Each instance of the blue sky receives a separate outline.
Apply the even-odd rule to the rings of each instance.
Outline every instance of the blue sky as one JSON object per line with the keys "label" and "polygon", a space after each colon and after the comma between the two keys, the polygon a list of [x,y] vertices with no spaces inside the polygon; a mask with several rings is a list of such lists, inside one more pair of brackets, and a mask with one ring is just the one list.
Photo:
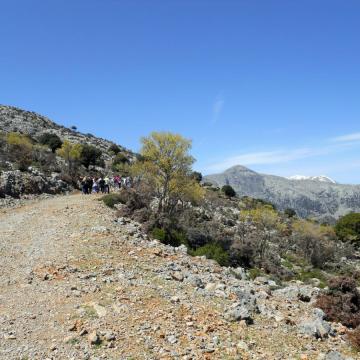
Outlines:
{"label": "blue sky", "polygon": [[217,172],[236,164],[245,165],[257,171],[286,176],[297,174],[312,175],[325,174],[343,183],[360,183],[360,1],[304,0],[300,1],[280,0],[161,0],[144,1],[130,0],[1,0],[0,103],[39,112],[64,125],[76,125],[79,130],[111,139],[134,150],[139,150],[139,138],[154,130],[165,130],[178,132],[193,140],[193,154],[197,160],[195,168],[205,173]]}

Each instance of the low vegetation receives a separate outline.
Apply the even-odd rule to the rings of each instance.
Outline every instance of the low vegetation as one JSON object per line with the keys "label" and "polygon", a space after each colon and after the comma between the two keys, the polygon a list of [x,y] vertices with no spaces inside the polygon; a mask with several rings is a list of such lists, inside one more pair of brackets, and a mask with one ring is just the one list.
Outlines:
{"label": "low vegetation", "polygon": [[[128,172],[140,180],[134,188],[121,191],[121,199],[113,195],[104,197],[104,202],[111,206],[117,201],[125,205],[118,212],[142,223],[143,228],[154,238],[173,246],[186,245],[190,255],[203,256],[216,260],[221,266],[241,266],[250,270],[252,274],[268,274],[279,281],[295,279],[314,284],[322,288],[326,287],[330,278],[345,271],[345,266],[341,265],[340,260],[343,256],[351,258],[352,245],[340,241],[333,227],[308,220],[300,219],[293,210],[288,209],[284,212],[278,211],[275,206],[265,201],[247,197],[239,198],[228,187],[220,189],[200,183],[202,175],[193,172],[191,166],[194,160],[190,155],[191,143],[179,135],[167,133],[152,133],[149,137],[142,139],[143,147],[137,161],[128,164]],[[127,162],[120,151],[117,156],[119,163]],[[353,269],[349,263],[345,272],[350,273]]]}
{"label": "low vegetation", "polygon": [[222,191],[226,196],[232,198],[230,197],[234,197],[236,196],[236,192],[235,191],[232,187],[233,186],[228,185],[224,185],[221,190],[222,190]]}
{"label": "low vegetation", "polygon": [[343,241],[352,242],[358,246],[360,239],[360,213],[351,213],[341,218],[340,218],[335,227],[336,235]]}
{"label": "low vegetation", "polygon": [[343,325],[354,329],[360,325],[360,294],[357,289],[357,285],[353,278],[340,277],[338,278],[333,278],[329,283],[329,289],[318,298],[316,305],[324,311],[328,320],[342,323]]}

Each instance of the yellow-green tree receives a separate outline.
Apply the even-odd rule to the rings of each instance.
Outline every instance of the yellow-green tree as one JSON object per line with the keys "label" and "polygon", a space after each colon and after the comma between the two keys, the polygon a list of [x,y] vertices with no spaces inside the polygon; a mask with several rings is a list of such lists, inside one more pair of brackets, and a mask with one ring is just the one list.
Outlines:
{"label": "yellow-green tree", "polygon": [[77,164],[81,157],[82,147],[82,145],[77,143],[72,143],[66,140],[62,144],[61,148],[56,151],[57,154],[63,158],[66,162],[68,166],[69,173],[72,174],[74,170],[75,165]]}
{"label": "yellow-green tree", "polygon": [[10,132],[6,138],[6,142],[8,146],[9,150],[10,158],[11,159],[16,162],[17,165],[20,170],[24,171],[31,165],[32,161],[32,155],[33,145],[30,138],[25,135],[13,132]]}
{"label": "yellow-green tree", "polygon": [[191,167],[194,162],[194,158],[189,153],[191,146],[191,141],[182,137],[181,135],[168,132],[152,132],[149,136],[141,139],[142,147],[140,152],[142,156],[142,160],[137,162],[134,168],[136,173],[142,176],[153,188],[159,200],[158,213],[165,212],[170,213],[179,202],[190,201],[197,201],[203,196],[203,192],[199,184],[191,177],[192,171]]}
{"label": "yellow-green tree", "polygon": [[257,250],[259,254],[261,260],[264,260],[266,253],[274,235],[282,233],[286,230],[286,225],[282,221],[280,216],[278,212],[268,205],[258,206],[257,208],[248,210],[243,210],[240,215],[240,220],[243,222],[249,222],[253,225],[257,233]]}
{"label": "yellow-green tree", "polygon": [[296,242],[298,249],[302,252],[304,257],[308,260],[315,266],[321,268],[328,260],[333,258],[336,245],[336,236],[334,228],[331,226],[318,224],[318,223],[308,220],[297,220],[293,222],[293,236]]}
{"label": "yellow-green tree", "polygon": [[31,150],[32,146],[32,143],[30,139],[25,135],[13,132],[10,132],[7,136],[7,142],[10,146],[17,147],[21,147]]}

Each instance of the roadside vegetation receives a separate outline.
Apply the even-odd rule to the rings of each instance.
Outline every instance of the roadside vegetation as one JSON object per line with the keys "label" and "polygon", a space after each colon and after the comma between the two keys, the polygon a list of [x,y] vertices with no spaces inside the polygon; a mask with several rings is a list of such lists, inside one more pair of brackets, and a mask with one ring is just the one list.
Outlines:
{"label": "roadside vegetation", "polygon": [[106,205],[116,210],[118,217],[128,216],[139,222],[151,238],[172,246],[185,246],[191,256],[204,256],[228,267],[244,267],[251,278],[266,275],[279,282],[297,280],[325,289],[317,300],[317,306],[323,309],[329,320],[340,322],[344,325],[355,330],[348,335],[355,348],[360,348],[360,296],[357,288],[360,284],[360,272],[357,267],[360,236],[360,214],[349,214],[341,218],[335,226],[319,223],[310,219],[300,219],[292,208],[281,212],[272,204],[262,200],[248,197],[239,197],[229,184],[220,189],[202,181],[202,174],[193,170],[194,159],[191,155],[191,141],[177,134],[165,132],[155,132],[141,139],[142,147],[138,156],[131,158],[115,144],[109,146],[105,163],[103,151],[91,145],[70,142],[50,133],[43,134],[37,139],[18,133],[0,134],[0,167],[2,171],[7,170],[10,162],[17,169],[24,172],[33,167],[49,175],[55,172],[59,173],[64,181],[75,185],[81,176],[97,176],[103,174],[118,174],[136,179],[131,187],[126,187],[100,198]]}

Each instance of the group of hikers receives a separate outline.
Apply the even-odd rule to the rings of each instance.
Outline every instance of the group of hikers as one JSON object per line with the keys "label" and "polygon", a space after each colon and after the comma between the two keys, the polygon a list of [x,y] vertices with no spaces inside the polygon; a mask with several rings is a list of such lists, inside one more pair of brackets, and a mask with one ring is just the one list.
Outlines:
{"label": "group of hikers", "polygon": [[105,193],[110,193],[110,188],[113,187],[114,189],[127,188],[132,187],[132,180],[129,176],[125,177],[122,177],[118,175],[113,176],[115,177],[108,177],[110,176],[95,178],[97,177],[92,177],[88,176],[80,179],[81,188],[83,194],[100,193],[98,192]]}

